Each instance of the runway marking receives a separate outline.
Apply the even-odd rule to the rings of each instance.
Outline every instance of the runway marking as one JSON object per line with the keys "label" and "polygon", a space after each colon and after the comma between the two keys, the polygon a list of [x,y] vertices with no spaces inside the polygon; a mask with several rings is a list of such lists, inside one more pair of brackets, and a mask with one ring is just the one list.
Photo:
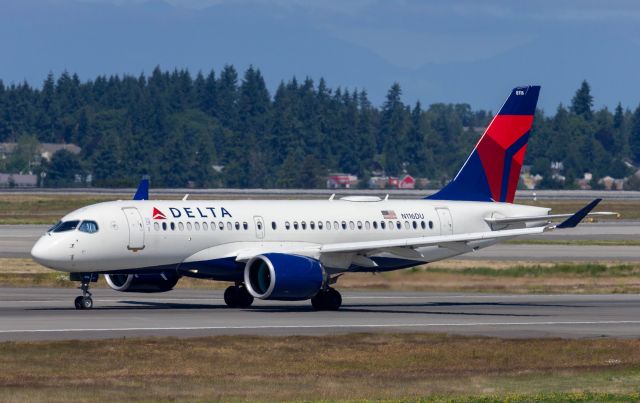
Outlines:
{"label": "runway marking", "polygon": [[489,326],[519,326],[542,325],[546,326],[567,325],[620,325],[629,324],[640,325],[640,320],[636,321],[557,321],[535,322],[481,322],[459,323],[434,323],[422,324],[418,323],[400,324],[360,324],[306,325],[279,325],[237,326],[205,326],[183,327],[139,327],[117,328],[80,328],[58,329],[32,329],[10,330],[0,330],[0,334],[23,333],[55,333],[78,332],[107,332],[130,331],[187,331],[210,330],[254,330],[277,329],[310,329],[353,328],[399,328],[404,327],[408,328],[429,327],[466,327]]}

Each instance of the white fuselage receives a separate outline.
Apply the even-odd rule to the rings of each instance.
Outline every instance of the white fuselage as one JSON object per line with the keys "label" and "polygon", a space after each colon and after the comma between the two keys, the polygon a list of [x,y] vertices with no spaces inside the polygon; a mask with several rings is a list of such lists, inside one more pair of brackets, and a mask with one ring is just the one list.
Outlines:
{"label": "white fuselage", "polygon": [[[62,222],[91,220],[97,223],[97,231],[89,233],[76,229],[60,232],[46,232],[33,248],[32,254],[35,260],[48,267],[69,272],[106,272],[184,268],[196,273],[204,268],[209,278],[231,280],[242,275],[241,264],[244,251],[282,252],[303,250],[307,246],[352,242],[372,241],[482,232],[494,230],[484,219],[490,217],[545,215],[549,212],[546,208],[500,203],[418,200],[376,200],[365,196],[332,200],[197,201],[189,200],[116,201],[96,204],[76,210],[63,217]],[[448,258],[469,251],[432,246],[419,249],[420,257],[385,252],[369,255],[380,259],[381,265],[375,268],[358,265],[358,261],[339,254],[318,257],[329,272],[356,270],[390,270]],[[495,240],[472,243],[473,248],[480,248],[494,244]]]}

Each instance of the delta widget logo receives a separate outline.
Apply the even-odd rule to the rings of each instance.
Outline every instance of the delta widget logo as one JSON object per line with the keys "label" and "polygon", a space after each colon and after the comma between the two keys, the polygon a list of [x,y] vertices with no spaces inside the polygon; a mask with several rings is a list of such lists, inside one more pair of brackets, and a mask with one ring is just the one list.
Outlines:
{"label": "delta widget logo", "polygon": [[163,213],[158,209],[154,207],[153,210],[153,219],[157,220],[161,220],[166,219],[166,217],[164,213]]}

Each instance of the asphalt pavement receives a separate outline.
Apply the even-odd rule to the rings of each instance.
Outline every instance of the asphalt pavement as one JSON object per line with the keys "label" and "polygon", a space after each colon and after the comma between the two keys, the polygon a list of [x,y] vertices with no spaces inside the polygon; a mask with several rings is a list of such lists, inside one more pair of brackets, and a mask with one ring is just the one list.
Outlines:
{"label": "asphalt pavement", "polygon": [[6,289],[0,289],[0,340],[40,340],[95,339],[154,336],[190,337],[216,335],[320,335],[362,332],[428,332],[501,337],[507,338],[558,337],[578,338],[599,337],[633,338],[640,336],[640,295],[497,295],[452,293],[380,292],[347,292],[343,294],[343,307],[337,312],[319,312],[312,310],[309,301],[295,302],[257,301],[250,309],[229,309],[224,304],[221,291],[203,290],[176,290],[161,294],[120,293],[106,289],[96,289],[94,295],[94,310],[75,310],[73,300],[79,291],[71,289]]}

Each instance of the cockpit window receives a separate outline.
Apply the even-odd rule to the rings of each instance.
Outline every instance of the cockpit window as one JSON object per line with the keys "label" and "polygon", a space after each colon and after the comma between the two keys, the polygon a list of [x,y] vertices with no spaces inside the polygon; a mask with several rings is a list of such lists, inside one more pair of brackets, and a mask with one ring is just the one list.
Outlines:
{"label": "cockpit window", "polygon": [[98,226],[96,222],[88,220],[86,220],[81,223],[79,227],[79,231],[92,234],[98,231]]}
{"label": "cockpit window", "polygon": [[48,232],[52,232],[59,226],[62,224],[62,221],[59,221],[56,223],[51,227],[46,231]]}
{"label": "cockpit window", "polygon": [[71,221],[61,222],[54,227],[53,229],[52,227],[52,232],[56,233],[70,231],[75,230],[80,222],[79,220],[75,220]]}

